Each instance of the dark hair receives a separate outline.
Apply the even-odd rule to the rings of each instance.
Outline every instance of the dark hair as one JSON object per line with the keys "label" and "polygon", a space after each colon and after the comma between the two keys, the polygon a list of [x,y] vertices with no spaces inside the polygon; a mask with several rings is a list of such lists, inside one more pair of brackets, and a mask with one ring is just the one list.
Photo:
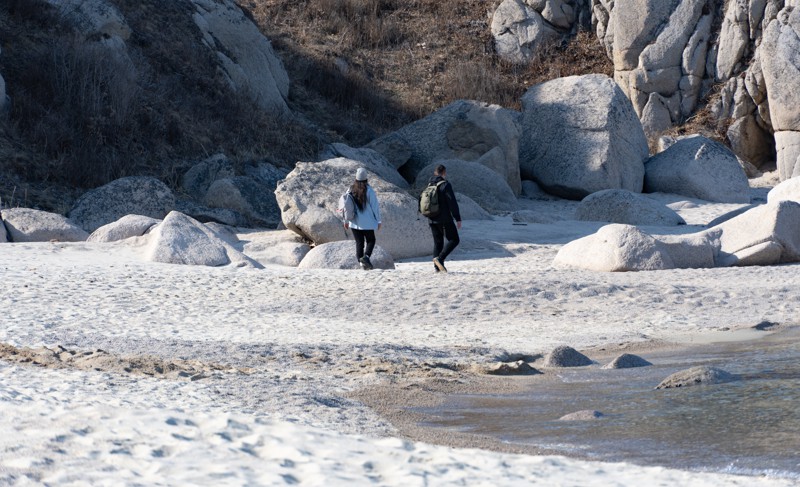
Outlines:
{"label": "dark hair", "polygon": [[350,191],[353,196],[356,204],[359,210],[363,210],[365,207],[367,199],[367,181],[361,181],[355,180],[351,186]]}
{"label": "dark hair", "polygon": [[444,165],[440,164],[435,167],[434,172],[435,175],[441,175],[446,172],[446,168]]}

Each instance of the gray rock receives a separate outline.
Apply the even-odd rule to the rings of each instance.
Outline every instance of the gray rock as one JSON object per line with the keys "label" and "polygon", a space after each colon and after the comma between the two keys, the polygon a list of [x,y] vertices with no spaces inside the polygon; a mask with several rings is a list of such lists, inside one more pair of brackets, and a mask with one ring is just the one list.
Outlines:
{"label": "gray rock", "polygon": [[615,358],[609,363],[602,367],[605,369],[619,369],[643,367],[652,365],[652,363],[639,356],[633,354],[623,353]]}
{"label": "gray rock", "polygon": [[800,177],[796,177],[784,181],[779,184],[770,190],[767,195],[767,199],[768,203],[775,203],[781,201],[791,201],[800,202]]}
{"label": "gray rock", "polygon": [[522,188],[521,197],[534,200],[542,200],[546,201],[559,199],[558,198],[543,191],[536,182],[528,180],[522,180]]}
{"label": "gray rock", "polygon": [[660,192],[677,194],[710,201],[726,203],[750,203],[750,192],[747,178],[735,155],[723,145],[701,136],[697,136],[679,140],[663,152],[651,157],[645,164],[644,191],[649,192]]}
{"label": "gray rock", "polygon": [[578,367],[591,365],[592,361],[586,356],[571,347],[562,345],[557,347],[544,357],[544,367],[557,367],[561,368],[566,367]]}
{"label": "gray rock", "polygon": [[526,64],[536,59],[542,48],[555,40],[560,36],[559,32],[548,23],[540,13],[527,5],[521,0],[504,0],[497,8],[492,16],[491,29],[497,54],[502,58],[513,63]]}
{"label": "gray rock", "polygon": [[177,200],[175,206],[175,211],[177,211],[191,217],[201,223],[219,223],[225,225],[236,227],[245,227],[251,224],[251,221],[244,215],[238,212],[228,208],[212,208],[202,205],[190,200]]}
{"label": "gray rock", "polygon": [[242,246],[241,250],[244,254],[263,265],[276,265],[297,267],[311,249],[309,245],[300,238],[296,233],[289,230],[274,230],[270,231],[244,231],[236,234]]}
{"label": "gray rock", "polygon": [[774,134],[777,157],[777,164],[780,180],[783,181],[800,176],[800,131],[779,131]]}
{"label": "gray rock", "polygon": [[116,221],[100,227],[90,234],[86,241],[97,242],[111,242],[144,235],[152,227],[161,221],[157,219],[140,215],[127,215]]}
{"label": "gray rock", "polygon": [[768,265],[800,261],[800,203],[792,201],[779,201],[755,207],[702,233],[717,242],[717,250],[715,260],[717,266]]}
{"label": "gray rock", "polygon": [[642,117],[646,133],[653,135],[670,123],[676,123],[693,112],[699,97],[705,75],[706,55],[712,35],[711,31],[715,9],[708,7],[706,0],[626,0],[622,2],[608,2],[595,0],[593,4],[598,23],[597,30],[602,42],[607,48],[614,63],[615,79],[632,102],[636,112]]}
{"label": "gray rock", "polygon": [[636,193],[620,189],[610,189],[593,193],[582,200],[576,211],[575,220],[588,221],[603,221],[633,225],[660,225],[667,226],[682,225],[686,223],[675,211],[656,201]]}
{"label": "gray rock", "polygon": [[730,382],[736,379],[735,376],[723,370],[717,368],[706,366],[699,366],[677,372],[669,376],[658,385],[655,389],[664,389],[684,387],[699,385],[709,385]]}
{"label": "gray rock", "polygon": [[410,160],[413,154],[413,149],[411,144],[402,136],[395,132],[393,132],[372,141],[363,148],[374,150],[385,157],[390,164],[396,169],[400,168]]}
{"label": "gray rock", "polygon": [[560,249],[553,261],[553,265],[557,267],[574,267],[597,271],[611,272],[672,269],[675,265],[667,248],[662,242],[630,225],[618,224],[611,224],[602,227],[594,234],[569,242]]}
{"label": "gray rock", "polygon": [[[355,241],[338,241],[324,244],[315,247],[309,251],[299,264],[298,268],[303,269],[361,269],[358,261],[356,257]],[[395,268],[394,261],[392,255],[376,244],[370,260],[373,265],[374,269],[390,270]]]}
{"label": "gray rock", "polygon": [[248,267],[261,268],[262,266],[241,253],[222,238],[218,234],[201,223],[183,214],[173,211],[168,214],[162,222],[153,227],[147,236],[148,241],[145,250],[145,259],[149,261],[174,264],[216,266],[233,265],[237,267]]}
{"label": "gray rock", "polygon": [[4,226],[2,233],[8,232],[9,242],[44,242],[53,241],[68,242],[85,241],[89,235],[73,221],[61,215],[44,211],[26,208],[3,209],[1,214]]}
{"label": "gray rock", "polygon": [[230,178],[236,175],[233,163],[228,157],[223,154],[216,154],[192,166],[181,178],[181,188],[190,196],[198,201],[202,201],[212,183],[220,179]]}
{"label": "gray rock", "polygon": [[734,210],[729,211],[717,217],[706,224],[706,227],[710,228],[718,225],[735,217],[758,206],[754,204],[750,204]]}
{"label": "gray rock", "polygon": [[487,366],[481,367],[481,372],[490,375],[534,375],[541,374],[541,372],[531,366],[526,362],[522,360],[519,360],[515,362],[500,362]]}
{"label": "gray rock", "polygon": [[462,220],[489,220],[493,219],[492,215],[490,214],[471,198],[459,192],[455,192],[457,203],[458,201],[459,209],[461,214]]}
{"label": "gray rock", "polygon": [[2,211],[0,211],[0,243],[7,243],[9,240],[8,232],[2,219]]}
{"label": "gray rock", "polygon": [[418,174],[415,181],[414,187],[420,191],[425,187],[432,176],[436,165],[443,164],[447,170],[447,179],[452,185],[454,190],[464,194],[471,198],[486,210],[493,213],[514,210],[517,206],[517,201],[513,192],[501,175],[475,162],[452,160],[442,160],[423,168]]}
{"label": "gray rock", "polygon": [[[516,196],[520,190],[519,159],[519,129],[517,125],[518,113],[501,107],[475,101],[459,100],[441,109],[422,119],[403,127],[397,131],[374,141],[368,146],[380,152],[385,145],[382,140],[403,141],[411,148],[411,155],[403,166],[399,167],[400,173],[411,182],[423,168],[439,160],[456,159],[491,164],[491,169],[500,173]],[[495,148],[499,148],[500,153],[484,157]],[[383,154],[390,160],[389,155]]]}
{"label": "gray rock", "polygon": [[257,182],[249,177],[241,176],[225,179],[220,179],[213,182],[206,193],[203,203],[212,208],[223,208],[232,210],[244,216],[248,219],[251,226],[259,226],[273,228],[280,222],[280,212],[274,194],[274,188]]}
{"label": "gray rock", "polygon": [[673,264],[674,268],[711,268],[716,266],[716,259],[718,252],[718,241],[713,235],[701,232],[692,234],[680,235],[662,235],[658,237],[660,248],[668,254]]}
{"label": "gray rock", "polygon": [[594,410],[583,410],[571,413],[570,413],[559,418],[560,421],[586,421],[597,420],[605,416],[604,414],[598,411]]}
{"label": "gray rock", "polygon": [[530,88],[523,97],[522,134],[520,141],[520,169],[522,178],[535,180],[546,192],[562,197],[579,200],[591,193],[606,189],[625,189],[635,192],[641,192],[644,173],[644,162],[649,155],[647,143],[641,124],[628,99],[613,80],[603,75],[587,75],[562,78],[538,84]]}
{"label": "gray rock", "polygon": [[[339,197],[352,184],[356,170],[362,165],[358,161],[341,158],[319,162],[298,162],[294,170],[277,186],[275,193],[281,213],[284,226],[317,245],[352,238],[335,215]],[[400,188],[384,180],[368,170],[370,184],[376,192],[380,205],[383,227],[376,234],[378,244],[392,255],[393,259],[398,259],[428,255],[432,247],[432,239],[427,220],[418,213],[418,201]]]}
{"label": "gray rock", "polygon": [[244,169],[245,174],[258,182],[270,187],[273,191],[279,181],[285,178],[288,173],[287,170],[277,167],[272,164],[265,162],[261,162],[253,165],[246,165]]}
{"label": "gray rock", "polygon": [[360,162],[362,166],[377,174],[383,179],[401,188],[406,189],[410,186],[408,183],[382,154],[373,149],[365,148],[355,149],[341,143],[336,143],[327,145],[319,156],[319,160],[327,160],[341,157]]}
{"label": "gray rock", "polygon": [[230,0],[192,0],[196,10],[193,18],[200,31],[205,45],[216,54],[220,66],[226,75],[231,86],[234,90],[252,95],[258,105],[269,114],[284,115],[290,113],[286,101],[288,97],[289,85],[288,75],[280,59],[273,50],[270,42],[236,4]]}
{"label": "gray rock", "polygon": [[118,220],[126,215],[133,214],[147,216],[158,219],[162,219],[175,207],[175,198],[172,192],[164,183],[155,178],[134,176],[118,179],[98,188],[91,190],[80,197],[67,216],[88,232],[92,232],[101,226]]}

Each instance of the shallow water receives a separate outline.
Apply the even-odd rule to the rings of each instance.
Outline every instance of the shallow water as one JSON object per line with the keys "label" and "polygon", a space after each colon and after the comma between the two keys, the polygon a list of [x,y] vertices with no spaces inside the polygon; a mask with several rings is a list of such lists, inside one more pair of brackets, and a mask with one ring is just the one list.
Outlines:
{"label": "shallow water", "polygon": [[[656,465],[693,470],[800,478],[800,328],[772,334],[759,341],[711,345],[672,353],[642,354],[653,366],[634,369],[604,370],[599,365],[558,371],[561,381],[535,384],[529,393],[513,396],[453,396],[441,407],[421,410],[433,418],[424,425],[495,437],[507,442],[533,445],[597,460],[630,462],[642,465]],[[655,391],[655,386],[670,374],[696,365],[710,365],[738,375],[736,382]],[[581,410],[598,410],[605,416],[587,421],[558,421],[562,415]]]}

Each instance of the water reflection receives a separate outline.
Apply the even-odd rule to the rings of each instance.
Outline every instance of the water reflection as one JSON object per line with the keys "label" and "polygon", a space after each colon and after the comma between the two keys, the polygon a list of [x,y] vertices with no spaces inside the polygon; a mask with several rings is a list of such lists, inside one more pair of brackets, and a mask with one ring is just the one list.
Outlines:
{"label": "water reflection", "polygon": [[[756,342],[714,345],[672,354],[643,355],[654,366],[635,369],[607,370],[596,367],[563,370],[559,374],[561,381],[536,385],[528,394],[516,396],[456,396],[440,407],[423,411],[433,416],[426,425],[497,437],[508,442],[528,444],[571,453],[598,460],[620,461],[685,469],[751,474],[767,474],[800,478],[800,332],[791,329]],[[697,365],[711,365],[740,376],[739,380],[730,383],[661,390],[653,388],[669,374]],[[597,410],[606,415],[598,420],[576,421],[559,421],[560,416],[580,410]]]}

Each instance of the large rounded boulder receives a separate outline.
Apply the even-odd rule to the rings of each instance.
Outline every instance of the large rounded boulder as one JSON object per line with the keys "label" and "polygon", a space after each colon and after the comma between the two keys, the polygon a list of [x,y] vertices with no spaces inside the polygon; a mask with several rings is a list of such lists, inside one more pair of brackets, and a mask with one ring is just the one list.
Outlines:
{"label": "large rounded boulder", "polygon": [[5,226],[0,228],[0,241],[4,241],[6,230],[8,231],[8,239],[12,242],[35,242],[60,241],[64,242],[85,241],[90,235],[74,222],[62,215],[28,208],[13,208],[2,210],[1,215],[3,220],[0,224]]}
{"label": "large rounded boulder", "polygon": [[446,168],[448,181],[452,184],[454,190],[468,196],[484,209],[490,212],[499,212],[512,211],[517,208],[517,200],[513,192],[503,177],[494,171],[478,163],[461,160],[442,160],[423,168],[418,174],[414,185],[416,189],[421,191],[428,183],[433,174],[435,167],[439,164],[443,164]]}
{"label": "large rounded boulder", "polygon": [[78,224],[87,232],[92,232],[102,226],[116,221],[126,215],[133,214],[147,216],[158,219],[162,219],[175,207],[175,198],[172,192],[166,185],[156,178],[148,177],[133,176],[119,179],[90,191],[80,197],[67,216]]}
{"label": "large rounded boulder", "polygon": [[[353,183],[356,170],[363,165],[359,162],[342,157],[320,162],[298,162],[294,170],[277,186],[275,193],[281,213],[282,222],[285,226],[317,245],[352,238],[335,214],[339,198]],[[377,242],[396,259],[424,256],[430,254],[433,244],[427,220],[418,213],[418,202],[405,191],[368,170],[368,182],[376,192],[380,206],[382,218],[382,229],[376,232]]]}
{"label": "large rounded boulder", "polygon": [[553,262],[554,267],[574,267],[597,271],[604,271],[608,272],[621,271],[659,270],[670,269],[675,267],[668,250],[663,244],[651,236],[639,230],[634,226],[619,224],[611,224],[603,227],[594,234],[569,242],[560,249]]}
{"label": "large rounded boulder", "polygon": [[671,193],[714,202],[727,203],[750,203],[750,193],[748,180],[736,156],[722,144],[702,136],[683,138],[664,151],[650,158],[645,164],[644,191]]}
{"label": "large rounded boulder", "polygon": [[[317,246],[310,250],[299,264],[298,268],[303,269],[360,269],[360,265],[356,257],[355,243],[352,241],[343,241],[331,242]],[[395,265],[391,255],[379,245],[376,245],[371,256],[370,261],[375,269],[394,269]]]}
{"label": "large rounded boulder", "polygon": [[686,224],[684,220],[673,210],[662,204],[641,194],[619,189],[610,189],[593,193],[582,200],[576,211],[576,219],[583,221],[602,221],[633,225],[659,225],[670,226]]}
{"label": "large rounded boulder", "polygon": [[607,189],[624,189],[635,192],[641,192],[644,174],[644,162],[649,155],[647,141],[640,122],[629,100],[613,80],[603,74],[581,75],[552,80],[531,87],[522,98],[523,105],[519,160],[521,177],[536,181],[546,192],[565,198],[579,200],[592,193]]}
{"label": "large rounded boulder", "polygon": [[[518,152],[520,132],[517,123],[518,113],[498,106],[475,101],[459,100],[422,119],[405,126],[395,132],[375,140],[369,146],[378,151],[389,150],[385,157],[393,162],[407,180],[412,181],[423,168],[438,160],[447,159],[456,159],[479,162],[501,174],[516,196],[521,190]],[[403,141],[409,151],[407,160],[399,160],[394,156],[398,151],[390,149],[398,144],[383,143],[384,138],[388,141]]]}

